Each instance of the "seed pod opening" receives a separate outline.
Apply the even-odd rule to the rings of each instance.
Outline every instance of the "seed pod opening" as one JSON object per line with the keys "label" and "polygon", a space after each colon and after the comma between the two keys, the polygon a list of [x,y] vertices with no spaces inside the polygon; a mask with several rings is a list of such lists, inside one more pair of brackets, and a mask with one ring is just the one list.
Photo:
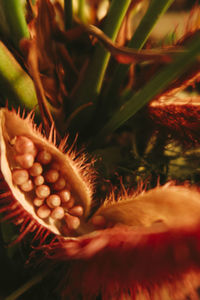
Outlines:
{"label": "seed pod opening", "polygon": [[[32,224],[31,231],[35,230],[36,227],[45,229],[52,233],[59,235],[66,236],[66,231],[68,236],[77,236],[82,230],[81,228],[85,226],[85,220],[89,213],[92,196],[91,172],[84,170],[82,158],[76,158],[74,153],[63,153],[65,146],[63,141],[57,148],[53,141],[53,129],[48,139],[41,134],[34,124],[32,113],[25,118],[21,118],[19,113],[5,109],[0,109],[0,140],[1,168],[2,180],[0,186],[2,194],[0,198],[0,205],[3,206],[0,211],[5,213],[4,219],[10,219],[14,217],[17,224],[17,218],[27,219],[28,223]],[[55,187],[55,182],[59,182],[61,178],[63,183],[59,190],[59,193],[68,191],[70,199],[74,206],[80,206],[83,211],[83,215],[79,217],[79,221],[74,228],[70,223],[70,230],[65,219],[70,213],[67,207],[63,206],[63,202],[61,200],[56,211],[61,212],[57,218],[54,206],[49,205],[48,197],[53,195],[59,199],[58,191]],[[44,180],[41,185],[37,181],[39,175]],[[49,213],[43,213],[43,207],[48,208],[44,211]],[[31,159],[29,168],[29,155]],[[54,165],[58,165],[55,171]],[[41,199],[41,201],[35,201],[35,199]],[[18,158],[20,151],[20,162]],[[28,188],[31,182],[31,189]],[[23,162],[23,155],[25,160]]]}
{"label": "seed pod opening", "polygon": [[175,186],[169,183],[161,187],[157,187],[146,192],[144,192],[136,196],[129,196],[123,197],[117,201],[111,201],[111,199],[107,199],[101,207],[96,212],[92,217],[91,221],[96,228],[100,228],[111,227],[117,224],[121,224],[137,228],[144,227],[148,228],[154,225],[161,224],[165,225],[166,227],[173,228],[179,226],[194,226],[200,222],[200,216],[199,212],[200,208],[200,196],[199,191],[181,186]]}

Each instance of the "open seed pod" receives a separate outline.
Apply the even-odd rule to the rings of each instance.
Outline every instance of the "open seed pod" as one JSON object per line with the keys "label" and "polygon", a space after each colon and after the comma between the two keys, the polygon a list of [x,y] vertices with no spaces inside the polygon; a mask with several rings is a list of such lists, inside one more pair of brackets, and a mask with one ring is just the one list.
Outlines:
{"label": "open seed pod", "polygon": [[83,166],[83,159],[75,157],[74,153],[63,153],[66,144],[62,141],[58,149],[53,141],[53,129],[48,139],[43,136],[33,123],[33,118],[30,113],[26,118],[21,118],[19,113],[5,109],[0,109],[0,140],[1,166],[2,180],[0,185],[2,194],[0,196],[1,211],[5,214],[4,219],[13,219],[14,223],[22,223],[22,236],[28,231],[32,231],[36,230],[44,232],[45,231],[64,236],[75,236],[82,233],[83,227],[85,232],[85,220],[89,212],[90,208],[92,193],[90,173]]}

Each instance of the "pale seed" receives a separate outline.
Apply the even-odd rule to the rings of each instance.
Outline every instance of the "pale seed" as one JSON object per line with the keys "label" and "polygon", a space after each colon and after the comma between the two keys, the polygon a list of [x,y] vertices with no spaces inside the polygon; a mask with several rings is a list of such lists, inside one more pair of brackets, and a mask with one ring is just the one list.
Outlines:
{"label": "pale seed", "polygon": [[34,177],[33,181],[34,179],[34,184],[38,186],[42,185],[44,182],[44,177],[41,175],[35,177]]}
{"label": "pale seed", "polygon": [[25,192],[29,192],[34,189],[33,183],[31,179],[30,179],[21,185],[20,186],[21,190],[23,190]]}
{"label": "pale seed", "polygon": [[51,210],[48,206],[44,205],[43,205],[39,207],[37,211],[37,214],[39,218],[44,219],[45,219],[50,216],[51,212]]}
{"label": "pale seed", "polygon": [[65,179],[62,177],[60,177],[53,185],[53,189],[58,190],[56,191],[61,190],[65,187],[66,183]]}
{"label": "pale seed", "polygon": [[24,183],[29,179],[29,175],[27,170],[19,169],[15,169],[14,171],[13,169],[12,176],[12,177],[14,184],[18,185],[22,185]]}
{"label": "pale seed", "polygon": [[39,152],[37,157],[37,161],[40,162],[40,163],[45,165],[50,163],[52,159],[52,155],[47,151],[45,150],[43,150]]}
{"label": "pale seed", "polygon": [[36,193],[37,197],[41,198],[45,198],[49,196],[50,194],[50,188],[46,185],[41,185],[36,188]]}
{"label": "pale seed", "polygon": [[34,158],[32,154],[28,153],[21,155],[19,155],[15,156],[15,160],[18,162],[21,167],[27,169],[32,167],[34,162]]}
{"label": "pale seed", "polygon": [[47,205],[51,208],[56,208],[54,207],[60,206],[61,202],[61,200],[59,196],[55,194],[53,194],[49,196],[46,200]]}
{"label": "pale seed", "polygon": [[48,171],[47,171],[44,176],[46,181],[49,183],[54,183],[58,180],[59,176],[59,172],[56,170],[52,169]]}
{"label": "pale seed", "polygon": [[65,217],[65,221],[67,225],[70,230],[76,230],[80,225],[80,221],[78,217],[72,216],[68,214],[65,214],[64,219]]}
{"label": "pale seed", "polygon": [[70,199],[71,195],[69,191],[70,190],[65,190],[67,189],[63,190],[62,191],[58,193],[60,197],[62,202],[68,202]]}
{"label": "pale seed", "polygon": [[79,205],[80,206],[75,206],[69,209],[68,211],[71,215],[79,217],[83,215],[83,207]]}
{"label": "pale seed", "polygon": [[35,162],[29,170],[29,174],[32,176],[38,176],[42,174],[43,170],[42,165],[40,163],[36,162]]}
{"label": "pale seed", "polygon": [[64,209],[62,207],[58,206],[59,207],[54,208],[52,212],[51,213],[51,217],[56,220],[59,220],[63,218],[65,213],[64,214]]}
{"label": "pale seed", "polygon": [[15,150],[19,153],[21,154],[30,153],[34,156],[36,155],[37,151],[37,150],[33,142],[28,137],[24,136],[17,136],[15,139],[14,146]]}
{"label": "pale seed", "polygon": [[42,206],[45,200],[45,199],[36,198],[33,200],[33,204],[37,207],[38,207]]}

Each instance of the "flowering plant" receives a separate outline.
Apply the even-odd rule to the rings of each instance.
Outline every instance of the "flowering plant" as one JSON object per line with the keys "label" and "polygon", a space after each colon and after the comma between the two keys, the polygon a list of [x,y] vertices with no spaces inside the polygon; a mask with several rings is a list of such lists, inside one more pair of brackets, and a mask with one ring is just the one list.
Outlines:
{"label": "flowering plant", "polygon": [[[200,217],[199,168],[199,95],[198,91],[200,39],[199,32],[199,9],[197,5],[192,9],[183,34],[179,34],[174,30],[168,39],[159,40],[151,33],[158,20],[175,1],[171,0],[78,1],[20,0],[9,1],[0,0],[0,21],[0,98],[2,107],[0,111],[0,151],[1,165],[0,198],[2,257],[5,286],[9,280],[11,288],[0,291],[5,299],[64,299],[183,299],[188,296],[196,300],[199,283],[200,259],[199,242]],[[22,274],[18,280],[11,275],[19,270]],[[27,274],[31,278],[23,285]]]}

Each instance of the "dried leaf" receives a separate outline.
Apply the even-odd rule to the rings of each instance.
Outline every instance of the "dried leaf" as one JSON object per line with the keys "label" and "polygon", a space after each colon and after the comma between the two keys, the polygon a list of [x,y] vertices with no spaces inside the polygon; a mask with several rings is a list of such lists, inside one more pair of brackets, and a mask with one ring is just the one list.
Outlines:
{"label": "dried leaf", "polygon": [[152,61],[168,63],[172,60],[172,55],[184,51],[183,49],[178,48],[160,49],[140,50],[140,51],[126,47],[122,47],[115,44],[98,28],[93,25],[82,25],[88,33],[97,38],[104,46],[120,63],[129,64],[138,61]]}

